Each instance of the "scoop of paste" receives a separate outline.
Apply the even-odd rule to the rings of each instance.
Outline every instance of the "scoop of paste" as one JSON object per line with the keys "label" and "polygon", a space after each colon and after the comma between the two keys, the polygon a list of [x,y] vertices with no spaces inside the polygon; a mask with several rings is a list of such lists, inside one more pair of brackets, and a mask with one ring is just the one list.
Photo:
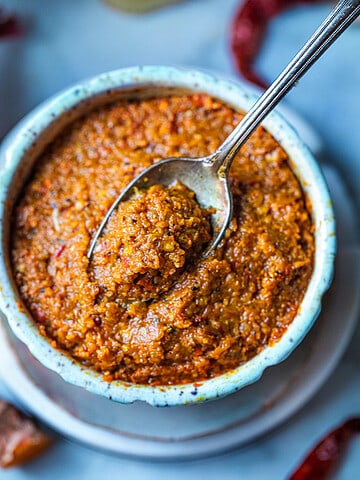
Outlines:
{"label": "scoop of paste", "polygon": [[107,296],[113,295],[122,303],[147,300],[157,297],[171,286],[187,264],[191,264],[199,255],[211,237],[210,211],[201,207],[196,200],[194,192],[177,182],[174,186],[167,187],[155,185],[146,190],[140,190],[127,201],[121,202],[109,221],[108,225],[94,252],[92,264],[95,279]]}

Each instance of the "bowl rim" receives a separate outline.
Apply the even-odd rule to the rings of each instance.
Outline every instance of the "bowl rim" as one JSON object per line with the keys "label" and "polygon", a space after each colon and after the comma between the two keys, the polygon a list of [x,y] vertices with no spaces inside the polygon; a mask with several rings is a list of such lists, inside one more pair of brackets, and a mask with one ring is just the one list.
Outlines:
{"label": "bowl rim", "polygon": [[104,73],[78,83],[60,92],[44,102],[23,118],[7,136],[0,147],[0,166],[2,170],[0,181],[0,308],[6,317],[13,332],[29,349],[35,358],[48,368],[58,373],[66,382],[85,388],[91,392],[121,403],[131,403],[140,400],[155,406],[185,405],[216,399],[235,392],[259,379],[266,368],[285,360],[306,335],[320,313],[322,296],[331,284],[336,247],[335,222],[332,204],[327,186],[319,166],[308,148],[299,137],[294,128],[275,110],[261,123],[283,147],[290,158],[291,166],[311,204],[316,244],[314,270],[298,313],[278,342],[265,348],[253,358],[231,371],[204,381],[181,385],[157,386],[132,384],[121,381],[105,382],[101,374],[83,366],[65,353],[50,346],[50,341],[41,335],[31,317],[24,307],[13,283],[9,261],[4,250],[4,219],[8,196],[15,172],[22,157],[30,149],[38,135],[63,113],[70,111],[80,103],[95,96],[104,95],[110,91],[132,88],[176,87],[206,93],[239,109],[248,110],[258,97],[245,91],[240,84],[197,70],[163,66],[141,66],[116,70]]}

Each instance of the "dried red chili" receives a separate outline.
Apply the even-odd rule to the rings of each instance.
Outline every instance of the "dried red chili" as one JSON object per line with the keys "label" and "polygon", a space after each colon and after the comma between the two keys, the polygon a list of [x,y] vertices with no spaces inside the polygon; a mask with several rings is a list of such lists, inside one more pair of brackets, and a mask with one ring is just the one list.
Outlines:
{"label": "dried red chili", "polygon": [[15,37],[19,36],[23,34],[23,27],[15,15],[11,15],[6,13],[3,8],[0,7],[0,38],[4,38]]}
{"label": "dried red chili", "polygon": [[288,480],[324,480],[328,479],[330,474],[332,474],[350,439],[356,434],[360,434],[360,417],[349,419],[342,425],[332,431],[321,440],[307,456],[295,472],[290,476]]}
{"label": "dried red chili", "polygon": [[249,82],[253,83],[262,88],[266,88],[266,82],[256,73],[253,63],[261,47],[266,31],[267,26],[270,20],[290,7],[298,5],[318,3],[324,0],[244,0],[236,13],[231,28],[231,47],[237,69]]}
{"label": "dried red chili", "polygon": [[54,258],[56,258],[60,257],[60,256],[64,250],[66,246],[64,245],[66,244],[62,244],[55,250],[54,254]]}

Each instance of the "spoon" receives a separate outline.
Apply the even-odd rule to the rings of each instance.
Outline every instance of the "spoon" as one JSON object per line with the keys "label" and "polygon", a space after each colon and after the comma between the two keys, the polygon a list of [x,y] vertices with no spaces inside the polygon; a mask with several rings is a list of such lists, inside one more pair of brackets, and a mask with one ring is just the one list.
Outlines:
{"label": "spoon", "polygon": [[127,186],[114,202],[104,218],[91,242],[87,255],[90,260],[96,244],[109,219],[121,201],[128,200],[136,190],[144,189],[156,184],[169,186],[179,181],[195,192],[197,201],[201,206],[214,208],[215,212],[212,216],[212,237],[202,255],[205,259],[220,242],[229,224],[232,214],[232,197],[229,186],[228,173],[233,160],[240,149],[260,123],[288,92],[295,85],[297,81],[357,17],[360,13],[360,0],[341,0],[334,8],[306,43],[272,84],[262,95],[225,140],[215,152],[206,157],[194,158],[178,157],[165,159],[156,163],[145,170],[132,181]]}

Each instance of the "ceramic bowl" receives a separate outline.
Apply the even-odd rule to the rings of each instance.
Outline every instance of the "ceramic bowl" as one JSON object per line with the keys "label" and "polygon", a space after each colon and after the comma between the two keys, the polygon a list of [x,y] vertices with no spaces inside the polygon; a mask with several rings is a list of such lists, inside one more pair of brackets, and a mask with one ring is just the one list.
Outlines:
{"label": "ceramic bowl", "polygon": [[279,341],[233,371],[194,385],[154,386],[129,384],[121,381],[105,382],[100,374],[86,368],[62,352],[51,347],[47,339],[40,335],[30,315],[22,303],[13,279],[9,257],[10,227],[13,207],[30,173],[34,163],[47,144],[52,141],[67,124],[94,107],[116,99],[144,98],[191,91],[205,92],[240,110],[248,110],[256,98],[244,92],[238,84],[219,79],[205,73],[170,67],[153,66],[131,68],[105,73],[76,85],[51,98],[26,116],[10,133],[3,142],[0,153],[1,170],[0,189],[0,307],[17,337],[26,344],[34,356],[45,366],[61,375],[66,381],[118,402],[129,403],[140,400],[155,406],[182,405],[216,399],[232,393],[258,380],[266,368],[284,360],[302,340],[313,324],[320,311],[322,295],[330,285],[333,273],[333,264],[336,246],[334,216],[327,186],[317,163],[294,129],[277,113],[272,112],[262,124],[283,147],[291,160],[291,166],[312,206],[316,246],[314,271],[297,316]]}

